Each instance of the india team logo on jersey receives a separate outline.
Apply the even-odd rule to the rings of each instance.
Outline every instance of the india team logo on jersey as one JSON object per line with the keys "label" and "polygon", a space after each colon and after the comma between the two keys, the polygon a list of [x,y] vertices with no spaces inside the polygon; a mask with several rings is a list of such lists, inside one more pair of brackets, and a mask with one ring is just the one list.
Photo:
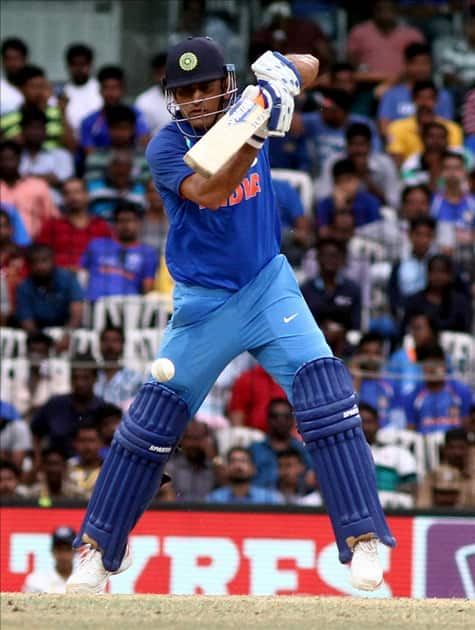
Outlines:
{"label": "india team logo on jersey", "polygon": [[[235,206],[244,200],[246,201],[255,197],[261,192],[260,174],[256,172],[257,173],[252,173],[244,178],[227,200],[223,201],[220,207]],[[199,209],[205,209],[205,206],[200,205]]]}

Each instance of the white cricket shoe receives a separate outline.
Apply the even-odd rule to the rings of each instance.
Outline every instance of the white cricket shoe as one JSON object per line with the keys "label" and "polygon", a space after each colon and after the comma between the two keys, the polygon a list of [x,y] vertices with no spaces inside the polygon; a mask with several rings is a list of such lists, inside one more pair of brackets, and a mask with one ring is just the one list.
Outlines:
{"label": "white cricket shoe", "polygon": [[362,540],[357,542],[354,547],[350,573],[350,582],[353,587],[360,590],[369,591],[375,591],[383,584],[383,572],[378,553],[378,540],[374,538],[369,540]]}
{"label": "white cricket shoe", "polygon": [[66,588],[66,593],[87,594],[103,594],[107,583],[110,576],[122,573],[130,567],[132,563],[132,558],[128,545],[119,569],[113,572],[107,570],[103,565],[101,552],[90,544],[85,544],[80,551],[80,557],[78,566],[67,581]]}

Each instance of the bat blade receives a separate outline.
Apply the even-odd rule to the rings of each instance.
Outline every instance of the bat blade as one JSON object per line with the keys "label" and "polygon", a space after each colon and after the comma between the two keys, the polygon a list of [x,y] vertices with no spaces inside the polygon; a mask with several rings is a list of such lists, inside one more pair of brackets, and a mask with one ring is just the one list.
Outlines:
{"label": "bat blade", "polygon": [[269,117],[270,113],[265,107],[264,99],[261,95],[255,100],[249,98],[241,99],[235,104],[230,109],[184,156],[185,163],[198,173],[208,178],[215,174],[249,139]]}

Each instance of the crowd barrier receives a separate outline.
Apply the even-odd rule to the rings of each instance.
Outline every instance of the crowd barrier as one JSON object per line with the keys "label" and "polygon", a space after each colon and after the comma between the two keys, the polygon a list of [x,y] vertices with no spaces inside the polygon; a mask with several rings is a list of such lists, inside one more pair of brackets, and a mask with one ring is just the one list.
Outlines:
{"label": "crowd barrier", "polygon": [[[336,547],[328,518],[324,511],[311,508],[213,506],[175,504],[161,505],[147,511],[134,531],[130,541],[135,560],[131,570],[111,579],[109,589],[111,593],[135,593],[235,595],[365,595],[348,586],[348,568],[338,563]],[[386,577],[384,587],[370,597],[462,597],[475,599],[475,512],[459,514],[392,512],[388,521],[399,543],[395,549],[380,548]],[[28,572],[51,568],[50,535],[57,526],[68,525],[78,529],[85,506],[42,508],[11,504],[0,509],[0,591],[20,591]]]}

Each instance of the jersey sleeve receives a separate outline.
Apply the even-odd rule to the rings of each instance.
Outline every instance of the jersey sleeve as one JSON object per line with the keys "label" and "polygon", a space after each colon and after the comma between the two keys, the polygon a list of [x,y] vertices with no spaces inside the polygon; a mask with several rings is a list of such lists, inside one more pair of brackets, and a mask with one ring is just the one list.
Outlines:
{"label": "jersey sleeve", "polygon": [[183,161],[183,157],[188,150],[184,138],[179,131],[172,131],[170,127],[166,127],[156,136],[152,140],[148,146],[146,152],[147,161],[156,187],[163,187],[180,196],[180,188],[184,179],[194,174],[194,171]]}

